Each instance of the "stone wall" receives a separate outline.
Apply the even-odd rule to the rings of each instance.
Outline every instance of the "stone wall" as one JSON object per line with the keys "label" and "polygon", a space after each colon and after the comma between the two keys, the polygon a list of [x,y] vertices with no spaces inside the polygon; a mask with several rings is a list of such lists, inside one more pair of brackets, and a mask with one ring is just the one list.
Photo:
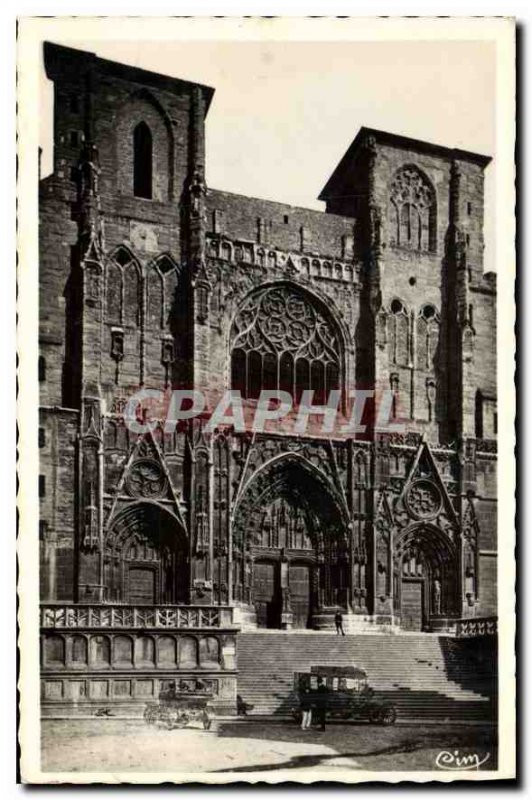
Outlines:
{"label": "stone wall", "polygon": [[76,439],[79,426],[79,412],[59,408],[41,407],[39,419],[40,526],[39,531],[40,566],[40,595],[42,599],[74,600],[74,572],[75,558],[76,504],[75,500],[78,490],[78,472]]}
{"label": "stone wall", "polygon": [[234,194],[210,188],[207,195],[207,231],[234,239],[250,241],[287,251],[302,252],[340,259],[352,256],[353,220],[348,217],[336,215],[252,197]]}
{"label": "stone wall", "polygon": [[44,716],[81,715],[91,716],[106,708],[114,715],[118,712],[142,716],[147,703],[158,703],[160,694],[173,684],[178,692],[206,698],[218,714],[236,714],[236,652],[235,631],[226,630],[184,631],[176,632],[170,629],[141,631],[123,630],[103,631],[82,629],[75,631],[43,630],[41,637],[41,700]]}

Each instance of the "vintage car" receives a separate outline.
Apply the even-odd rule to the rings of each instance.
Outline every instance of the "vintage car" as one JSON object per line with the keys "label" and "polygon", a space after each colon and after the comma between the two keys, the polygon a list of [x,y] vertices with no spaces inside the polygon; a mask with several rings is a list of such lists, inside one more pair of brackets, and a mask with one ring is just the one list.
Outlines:
{"label": "vintage car", "polygon": [[[374,724],[391,725],[396,721],[397,713],[393,704],[377,698],[368,683],[367,672],[355,666],[312,666],[309,672],[294,672],[294,688],[300,699],[303,692],[309,692],[308,699],[312,708],[319,708],[325,699],[326,707],[326,716],[328,720],[366,720]],[[318,681],[319,677],[328,690],[324,698],[324,693],[318,694]],[[301,718],[301,710],[299,706],[293,709],[293,716],[298,722]]]}
{"label": "vintage car", "polygon": [[161,724],[169,730],[184,727],[192,723],[200,723],[205,730],[209,730],[212,724],[214,713],[210,703],[213,694],[208,691],[208,685],[202,686],[200,681],[195,680],[193,686],[190,681],[182,680],[177,682],[173,681],[159,693],[159,702],[151,702],[146,704],[144,712],[144,719],[147,724]]}

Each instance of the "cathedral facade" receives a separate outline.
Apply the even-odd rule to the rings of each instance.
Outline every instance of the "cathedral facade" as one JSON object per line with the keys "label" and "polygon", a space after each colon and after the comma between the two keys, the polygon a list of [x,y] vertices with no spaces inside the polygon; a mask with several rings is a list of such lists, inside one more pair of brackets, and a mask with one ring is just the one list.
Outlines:
{"label": "cathedral facade", "polygon": [[[495,276],[483,269],[484,173],[489,157],[362,127],[322,190],[324,212],[218,191],[205,182],[205,122],[213,89],[101,59],[92,54],[47,43],[44,66],[54,85],[54,170],[40,184],[40,542],[45,666],[74,670],[76,663],[121,663],[124,686],[128,666],[183,663],[231,672],[236,629],[331,628],[336,610],[342,609],[346,631],[452,631],[457,623],[496,615],[496,478],[497,452]],[[340,414],[354,390],[370,398],[360,432],[323,431],[321,422],[302,431],[280,424],[259,431],[225,424],[210,428],[201,414],[168,427],[163,414],[141,412],[136,432],[126,421],[127,402],[142,389],[170,398],[172,390],[193,388],[209,399],[239,391],[246,414],[256,408],[262,389],[286,391],[297,409],[303,393],[312,390],[315,405],[323,405],[335,391]],[[208,617],[228,620],[224,635],[138,642],[132,634],[139,614],[156,614],[160,624],[172,614],[200,614],[184,627],[200,629]],[[94,638],[57,636],[69,618],[91,627],[83,609],[100,616]],[[376,425],[372,402],[389,393],[391,428]],[[121,620],[116,641],[106,644],[105,620]],[[49,677],[46,691],[62,693]]]}

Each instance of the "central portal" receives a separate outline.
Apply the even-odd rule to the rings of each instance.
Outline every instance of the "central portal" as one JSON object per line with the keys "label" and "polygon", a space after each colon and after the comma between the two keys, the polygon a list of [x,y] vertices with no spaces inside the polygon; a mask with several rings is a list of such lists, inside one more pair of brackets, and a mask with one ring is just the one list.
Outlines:
{"label": "central portal", "polygon": [[297,498],[280,496],[264,508],[260,525],[260,532],[254,546],[253,595],[258,627],[284,628],[288,613],[291,627],[305,628],[309,624],[312,605],[310,573],[315,556],[310,533],[311,522],[305,509],[297,502]]}
{"label": "central portal", "polygon": [[[257,621],[257,626],[263,628],[283,628],[283,611],[289,610],[292,628],[305,628],[309,626],[311,619],[311,610],[316,605],[311,596],[311,564],[288,563],[286,571],[285,563],[279,559],[263,561],[259,560],[254,562],[253,583],[253,595]],[[283,574],[287,572],[288,576],[288,585],[284,586]]]}
{"label": "central portal", "polygon": [[332,619],[335,609],[347,607],[349,563],[345,524],[334,489],[313,465],[309,465],[302,459],[291,455],[276,460],[252,479],[241,501],[235,521],[235,544],[234,553],[235,597],[253,609],[257,626],[263,628],[311,628],[314,615],[330,614]]}

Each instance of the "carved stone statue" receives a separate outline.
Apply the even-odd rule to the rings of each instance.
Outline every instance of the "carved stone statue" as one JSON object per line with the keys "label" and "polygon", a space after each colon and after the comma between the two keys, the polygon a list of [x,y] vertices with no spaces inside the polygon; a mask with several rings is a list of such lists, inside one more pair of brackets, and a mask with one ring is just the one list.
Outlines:
{"label": "carved stone statue", "polygon": [[433,590],[434,614],[441,614],[441,583],[439,579],[435,578],[433,582]]}

